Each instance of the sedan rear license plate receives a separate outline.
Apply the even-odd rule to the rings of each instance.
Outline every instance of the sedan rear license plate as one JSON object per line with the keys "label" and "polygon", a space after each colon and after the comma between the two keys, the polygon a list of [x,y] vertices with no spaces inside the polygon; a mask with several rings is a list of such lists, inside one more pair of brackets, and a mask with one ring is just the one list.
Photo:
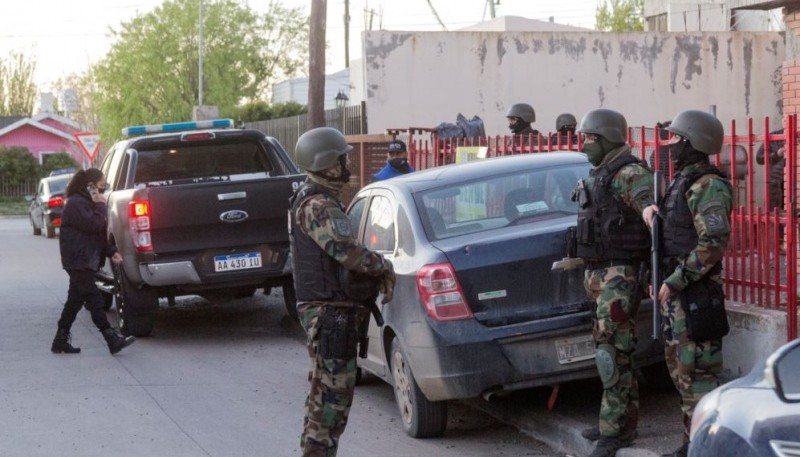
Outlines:
{"label": "sedan rear license plate", "polygon": [[262,267],[261,259],[261,255],[258,251],[251,253],[246,253],[216,256],[214,258],[214,266],[215,272],[224,272],[257,268]]}
{"label": "sedan rear license plate", "polygon": [[595,344],[591,335],[586,335],[563,339],[555,341],[555,345],[559,363],[566,364],[591,359],[595,357]]}

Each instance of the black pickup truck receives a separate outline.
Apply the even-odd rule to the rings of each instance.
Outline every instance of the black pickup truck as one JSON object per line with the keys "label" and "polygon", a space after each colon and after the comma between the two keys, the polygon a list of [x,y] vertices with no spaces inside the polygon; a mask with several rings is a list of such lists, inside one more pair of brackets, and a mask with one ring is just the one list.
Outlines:
{"label": "black pickup truck", "polygon": [[304,178],[278,141],[258,131],[227,128],[232,122],[220,120],[133,127],[122,130],[124,135],[140,135],[118,141],[110,150],[101,166],[108,182],[108,238],[117,245],[124,260],[118,268],[107,262],[98,274],[98,285],[106,295],[108,305],[115,301],[122,330],[137,337],[151,334],[161,296],[173,305],[176,296],[193,294],[211,298],[232,298],[250,296],[260,287],[267,293],[274,287],[282,287],[287,311],[296,318],[295,295],[291,280],[291,264],[286,219],[289,197]]}

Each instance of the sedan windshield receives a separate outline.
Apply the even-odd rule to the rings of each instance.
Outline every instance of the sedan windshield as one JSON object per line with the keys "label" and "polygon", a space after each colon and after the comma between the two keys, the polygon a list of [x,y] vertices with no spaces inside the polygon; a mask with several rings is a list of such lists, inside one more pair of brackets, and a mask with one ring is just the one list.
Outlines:
{"label": "sedan windshield", "polygon": [[519,171],[511,174],[486,176],[480,179],[455,184],[426,191],[419,196],[424,207],[421,216],[431,239],[438,239],[490,230],[495,228],[566,216],[577,215],[578,205],[570,199],[578,180],[588,175],[588,165],[581,164]]}

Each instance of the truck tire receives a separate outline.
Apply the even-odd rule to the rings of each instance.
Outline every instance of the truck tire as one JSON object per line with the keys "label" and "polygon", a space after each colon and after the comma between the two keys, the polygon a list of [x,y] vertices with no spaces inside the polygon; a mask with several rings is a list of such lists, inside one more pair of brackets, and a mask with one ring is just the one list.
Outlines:
{"label": "truck tire", "polygon": [[155,311],[158,306],[158,296],[156,290],[148,286],[143,286],[137,289],[130,282],[121,266],[114,266],[115,292],[114,296],[120,329],[123,333],[139,337],[145,337],[150,335],[153,329],[155,317]]}
{"label": "truck tire", "polygon": [[101,289],[101,294],[104,300],[103,310],[108,311],[111,309],[114,299],[114,294],[105,292],[104,293]]}
{"label": "truck tire", "polygon": [[284,282],[282,286],[283,296],[285,306],[287,313],[294,321],[299,322],[299,318],[297,310],[297,301],[296,294],[292,280],[290,280]]}

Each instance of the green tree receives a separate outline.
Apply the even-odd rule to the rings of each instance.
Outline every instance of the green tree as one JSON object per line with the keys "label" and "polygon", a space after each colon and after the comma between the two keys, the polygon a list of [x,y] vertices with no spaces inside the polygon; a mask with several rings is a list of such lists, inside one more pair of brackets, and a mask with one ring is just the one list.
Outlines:
{"label": "green tree", "polygon": [[602,4],[597,7],[596,14],[596,29],[602,31],[623,32],[640,31],[644,31],[644,0],[604,0]]}
{"label": "green tree", "polygon": [[[107,144],[120,136],[120,129],[127,125],[182,121],[190,118],[193,106],[198,104],[198,4],[196,0],[167,0],[158,8],[121,25],[119,31],[111,31],[115,41],[106,57],[94,68],[99,95],[98,110],[102,120],[100,131]],[[240,102],[258,98],[279,78],[293,76],[302,68],[307,52],[308,21],[299,8],[286,8],[276,1],[270,1],[268,12],[262,16],[237,0],[206,0],[203,10],[203,104],[218,105],[222,117],[233,117]]]}
{"label": "green tree", "polygon": [[8,147],[0,146],[0,180],[11,185],[19,185],[39,177],[40,169],[39,164],[27,148],[23,147]]}
{"label": "green tree", "polygon": [[33,108],[37,93],[37,88],[33,81],[33,76],[37,62],[21,52],[11,52],[7,61],[0,58],[0,115],[7,116],[32,116]]}
{"label": "green tree", "polygon": [[258,100],[244,105],[238,109],[236,116],[234,118],[236,125],[241,125],[242,123],[290,117],[307,113],[307,107],[298,103],[292,101],[283,103],[270,104],[262,100]]}
{"label": "green tree", "polygon": [[43,163],[41,167],[41,176],[47,176],[53,170],[68,168],[80,169],[80,166],[69,153],[63,151],[57,153],[45,155],[43,158]]}

